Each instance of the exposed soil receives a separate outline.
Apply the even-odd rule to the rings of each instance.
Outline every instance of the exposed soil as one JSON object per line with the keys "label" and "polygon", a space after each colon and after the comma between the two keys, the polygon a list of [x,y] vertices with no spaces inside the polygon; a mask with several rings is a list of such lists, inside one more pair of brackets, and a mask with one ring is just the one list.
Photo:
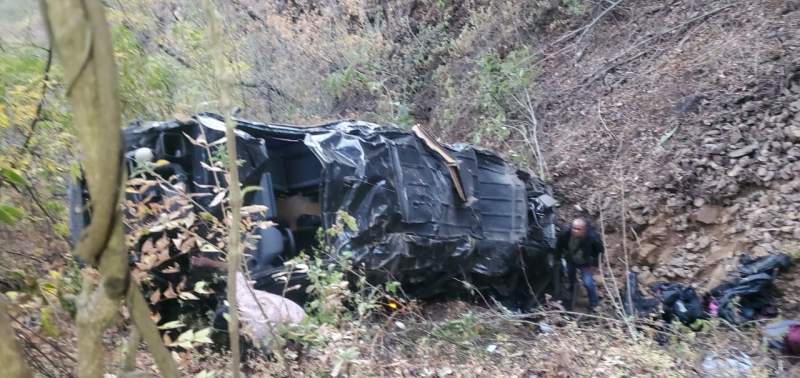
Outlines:
{"label": "exposed soil", "polygon": [[[542,73],[537,84],[547,96],[538,108],[545,128],[548,162],[565,219],[580,214],[599,220],[603,215],[606,231],[621,233],[621,210],[624,205],[629,249],[646,282],[658,278],[692,282],[707,288],[720,281],[741,253],[766,254],[780,252],[797,253],[800,225],[798,217],[800,157],[800,37],[800,13],[797,2],[767,1],[646,2],[637,0],[616,11],[579,42],[552,46],[543,51]],[[621,256],[621,243],[610,245],[612,259]]]}

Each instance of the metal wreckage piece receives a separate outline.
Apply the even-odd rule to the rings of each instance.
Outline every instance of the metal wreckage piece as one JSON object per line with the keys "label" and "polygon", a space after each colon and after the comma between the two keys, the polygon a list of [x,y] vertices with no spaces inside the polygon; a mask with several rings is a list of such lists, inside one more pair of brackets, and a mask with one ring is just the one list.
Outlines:
{"label": "metal wreckage piece", "polygon": [[[421,298],[464,293],[466,284],[504,299],[530,303],[545,292],[552,279],[548,259],[555,242],[555,202],[550,188],[536,177],[518,169],[491,151],[465,144],[441,145],[418,127],[410,131],[358,121],[345,121],[309,127],[256,123],[237,119],[237,143],[242,185],[260,187],[245,197],[245,205],[266,205],[266,218],[276,225],[262,230],[256,249],[248,252],[247,264],[255,282],[255,288],[281,294],[287,283],[275,281],[273,274],[284,269],[284,262],[302,252],[313,253],[318,230],[333,227],[342,211],[355,218],[355,228],[345,227],[328,241],[336,253],[352,252],[353,265],[360,268],[371,282],[399,281],[406,294]],[[211,173],[202,165],[209,160],[208,150],[189,142],[203,135],[210,144],[224,138],[224,124],[220,116],[204,112],[185,122],[136,123],[124,129],[126,159],[132,164],[143,152],[149,160],[168,160],[172,177],[182,182],[188,193],[207,193],[214,182]],[[305,293],[301,289],[286,296],[302,303]],[[212,195],[195,199],[204,207],[211,207]],[[79,229],[84,219],[73,216],[73,227]],[[291,279],[300,282],[306,277],[296,273]]]}

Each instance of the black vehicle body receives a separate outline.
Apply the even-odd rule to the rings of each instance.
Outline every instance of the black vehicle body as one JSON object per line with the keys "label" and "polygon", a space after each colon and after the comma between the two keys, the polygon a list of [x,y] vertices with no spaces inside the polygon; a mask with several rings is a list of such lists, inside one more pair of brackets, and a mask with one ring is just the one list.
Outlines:
{"label": "black vehicle body", "polygon": [[[266,217],[277,225],[262,231],[256,250],[248,252],[248,263],[257,288],[280,293],[284,285],[275,283],[271,275],[283,269],[283,262],[303,250],[312,254],[318,229],[333,227],[341,210],[356,219],[356,229],[346,227],[329,241],[335,253],[352,252],[354,266],[361,268],[372,282],[399,281],[405,293],[419,297],[429,297],[444,293],[464,292],[464,281],[502,296],[529,295],[532,290],[541,293],[550,279],[549,257],[555,244],[554,201],[549,187],[536,177],[522,171],[492,152],[469,145],[442,145],[409,131],[358,121],[345,121],[309,127],[266,124],[236,119],[240,181],[245,186],[258,186],[262,189],[245,197],[245,205],[256,204],[268,206]],[[198,193],[211,190],[212,174],[200,164],[209,160],[207,150],[189,141],[203,136],[210,144],[224,137],[224,124],[219,116],[203,112],[190,120],[134,124],[124,130],[125,156],[132,165],[134,152],[142,147],[151,149],[156,160],[167,160],[174,168],[175,176],[184,181],[187,192]],[[209,206],[213,196],[197,198],[202,206]],[[74,216],[73,229],[80,229],[84,219]]]}

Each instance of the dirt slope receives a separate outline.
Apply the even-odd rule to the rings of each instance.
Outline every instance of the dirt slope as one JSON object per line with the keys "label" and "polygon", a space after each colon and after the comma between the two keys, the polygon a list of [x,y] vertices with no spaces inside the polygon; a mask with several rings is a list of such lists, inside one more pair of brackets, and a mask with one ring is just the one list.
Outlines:
{"label": "dirt slope", "polygon": [[[609,230],[620,233],[623,189],[630,240],[628,244],[637,265],[643,268],[646,282],[657,277],[697,282],[709,286],[720,279],[742,251],[764,254],[778,251],[797,252],[800,235],[800,178],[800,86],[800,8],[797,1],[681,1],[663,2],[633,1],[596,24],[589,37],[545,49],[538,86],[550,96],[539,106],[547,144],[546,155],[566,217],[579,212],[597,218],[603,213]],[[620,244],[611,246],[612,254],[619,252]]]}

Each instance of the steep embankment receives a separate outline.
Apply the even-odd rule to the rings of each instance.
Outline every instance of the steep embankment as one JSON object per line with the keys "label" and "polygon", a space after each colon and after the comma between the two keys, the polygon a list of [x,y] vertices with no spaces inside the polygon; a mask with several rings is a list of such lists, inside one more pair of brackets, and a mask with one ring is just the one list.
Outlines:
{"label": "steep embankment", "polygon": [[[778,251],[799,252],[800,222],[800,81],[800,14],[798,2],[770,1],[647,2],[628,2],[625,11],[596,23],[590,37],[546,48],[537,86],[550,94],[539,106],[545,131],[546,155],[561,202],[571,206],[563,214],[583,213],[597,218],[603,212],[608,230],[620,233],[620,209],[625,205],[631,255],[646,281],[661,278],[689,281],[709,286],[722,279],[743,251],[761,255]],[[621,244],[610,245],[613,257],[620,257]]]}
{"label": "steep embankment", "polygon": [[[800,1],[755,0],[578,2],[557,0],[529,2],[490,1],[436,2],[429,1],[342,3],[332,7],[312,0],[305,5],[236,0],[232,12],[241,16],[242,41],[270,52],[270,65],[252,64],[253,81],[271,84],[269,106],[303,109],[309,114],[271,111],[262,116],[253,103],[247,107],[254,118],[301,119],[353,117],[402,125],[421,123],[446,142],[469,141],[493,148],[537,171],[542,168],[555,186],[564,219],[580,214],[604,222],[613,263],[621,257],[624,219],[627,250],[645,282],[662,279],[692,282],[708,287],[722,279],[741,253],[797,252],[800,223],[798,189],[800,65]],[[542,158],[532,158],[536,137]]]}

